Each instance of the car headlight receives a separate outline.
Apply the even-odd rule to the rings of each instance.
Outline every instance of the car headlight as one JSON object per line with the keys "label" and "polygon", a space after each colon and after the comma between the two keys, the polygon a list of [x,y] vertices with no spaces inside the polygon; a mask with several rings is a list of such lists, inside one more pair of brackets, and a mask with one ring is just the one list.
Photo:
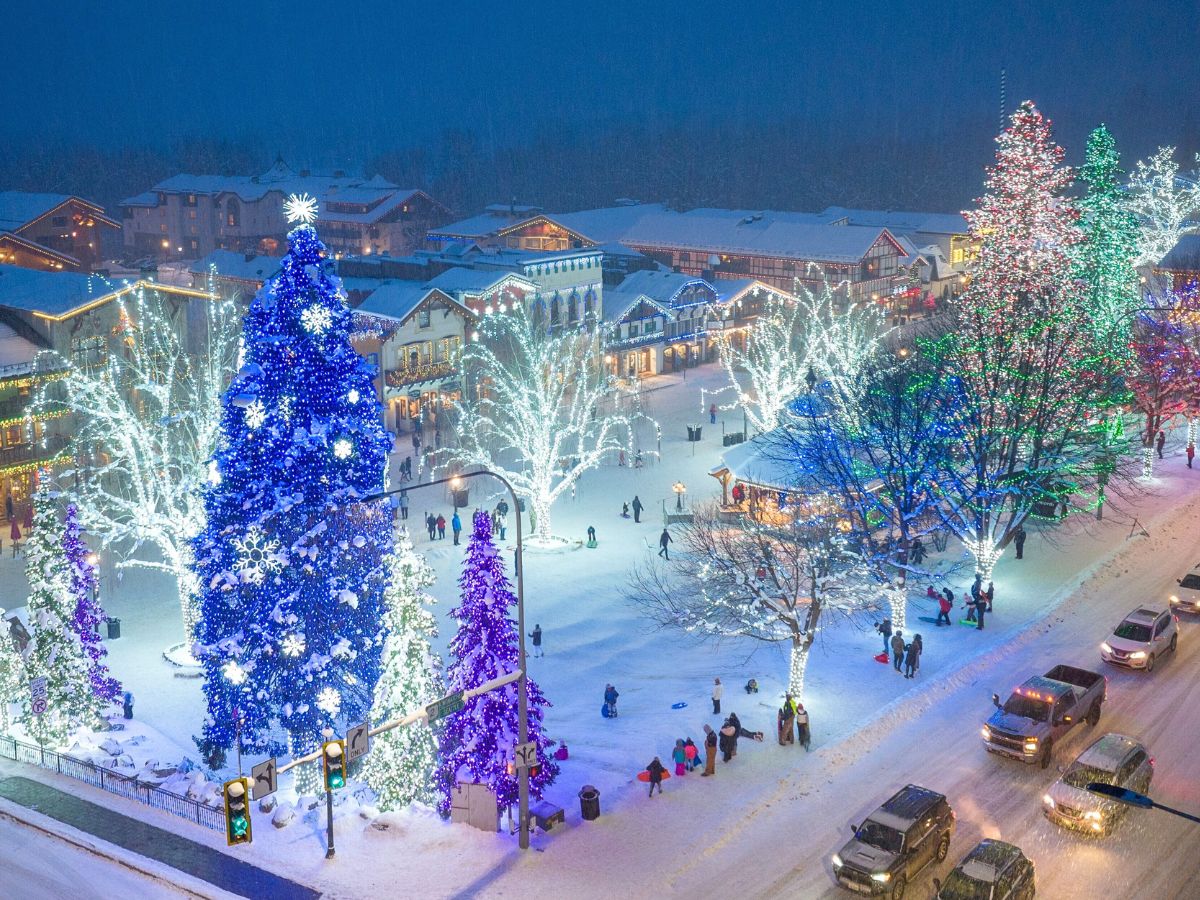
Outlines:
{"label": "car headlight", "polygon": [[1044,794],[1042,799],[1045,805],[1052,809],[1054,809],[1056,806],[1055,802],[1052,796],[1048,794]]}
{"label": "car headlight", "polygon": [[1024,750],[1027,752],[1036,752],[1038,749],[1038,743],[1036,739],[1030,739],[1025,741],[1024,746]]}
{"label": "car headlight", "polygon": [[1135,651],[1130,654],[1130,659],[1144,659],[1147,655],[1145,651],[1139,651]]}
{"label": "car headlight", "polygon": [[835,868],[840,868],[843,866],[843,862],[840,856],[836,853],[834,853],[831,858],[832,863]]}
{"label": "car headlight", "polygon": [[1180,602],[1179,597],[1175,595],[1170,595],[1169,599],[1171,603],[1176,603],[1176,604]]}
{"label": "car headlight", "polygon": [[991,733],[988,726],[984,725],[981,729],[982,738],[986,741],[990,741],[991,737]]}
{"label": "car headlight", "polygon": [[881,883],[885,883],[889,881],[891,877],[890,873],[885,872],[883,873],[875,873],[870,876],[873,880]]}
{"label": "car headlight", "polygon": [[1098,822],[1102,821],[1102,814],[1099,812],[1094,810],[1085,812],[1084,817],[1085,819]]}
{"label": "car headlight", "polygon": [[1100,646],[1101,650],[1106,653],[1112,654],[1112,647],[1106,642],[1102,642]]}

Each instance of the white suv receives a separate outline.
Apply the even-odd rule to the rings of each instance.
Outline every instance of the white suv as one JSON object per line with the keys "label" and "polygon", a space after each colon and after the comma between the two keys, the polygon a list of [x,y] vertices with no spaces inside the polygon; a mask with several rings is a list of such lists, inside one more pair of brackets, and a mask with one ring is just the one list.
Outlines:
{"label": "white suv", "polygon": [[1043,811],[1046,817],[1057,824],[1095,834],[1108,834],[1127,811],[1125,807],[1114,801],[1086,790],[1087,784],[1096,782],[1129,789],[1140,793],[1148,790],[1152,780],[1154,762],[1145,746],[1133,738],[1109,732],[1087,748],[1043,796]]}
{"label": "white suv", "polygon": [[1132,610],[1116,628],[1111,636],[1100,644],[1101,658],[1106,662],[1131,668],[1141,668],[1148,672],[1153,670],[1157,657],[1168,651],[1175,652],[1178,638],[1177,619],[1170,611],[1143,607]]}
{"label": "white suv", "polygon": [[1179,610],[1195,613],[1200,613],[1200,566],[1178,579],[1179,589],[1169,597],[1172,611]]}

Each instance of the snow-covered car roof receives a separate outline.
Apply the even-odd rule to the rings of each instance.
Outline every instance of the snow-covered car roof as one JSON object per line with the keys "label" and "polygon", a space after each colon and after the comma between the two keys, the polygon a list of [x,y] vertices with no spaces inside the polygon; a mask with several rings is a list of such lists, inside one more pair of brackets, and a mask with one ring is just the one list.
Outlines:
{"label": "snow-covered car roof", "polygon": [[1132,750],[1142,746],[1136,739],[1119,733],[1110,733],[1103,736],[1082,752],[1076,761],[1096,768],[1108,771],[1115,771]]}

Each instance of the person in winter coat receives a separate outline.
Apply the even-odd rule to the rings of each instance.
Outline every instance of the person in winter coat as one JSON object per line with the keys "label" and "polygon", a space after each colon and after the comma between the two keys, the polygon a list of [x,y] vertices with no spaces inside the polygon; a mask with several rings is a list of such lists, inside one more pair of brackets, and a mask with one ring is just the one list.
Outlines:
{"label": "person in winter coat", "polygon": [[1195,455],[1195,448],[1194,444],[1189,443],[1186,448],[1187,466],[1189,468],[1193,468],[1193,462]]}
{"label": "person in winter coat", "polygon": [[685,775],[687,770],[686,765],[687,761],[684,741],[678,738],[672,753],[672,758],[675,764],[675,776],[680,777]]}
{"label": "person in winter coat", "polygon": [[436,520],[436,524],[439,540],[445,538],[446,522],[445,517],[439,514]]}
{"label": "person in winter coat", "polygon": [[982,593],[982,574],[977,573],[974,581],[970,589],[970,596],[975,603],[979,603],[978,602]]}
{"label": "person in winter coat", "polygon": [[636,494],[632,502],[632,507],[635,523],[640,523],[640,516],[644,507],[639,497]]}
{"label": "person in winter coat", "polygon": [[699,751],[693,740],[689,736],[685,741],[684,746],[688,771],[692,771],[700,766]]}
{"label": "person in winter coat", "polygon": [[794,742],[793,729],[795,718],[795,707],[790,695],[786,695],[784,702],[777,714],[777,722],[778,740],[780,745],[790,744]]}
{"label": "person in winter coat", "polygon": [[943,624],[948,626],[952,624],[950,618],[950,614],[953,608],[953,602],[944,594],[939,594],[937,597],[939,605],[939,612],[936,623],[939,627]]}
{"label": "person in winter coat", "polygon": [[721,701],[723,694],[723,687],[719,677],[715,678],[711,696],[713,704],[713,715],[721,714]]}
{"label": "person in winter coat", "polygon": [[710,405],[709,411],[710,419],[710,424],[716,424],[717,414],[717,408],[715,403]]}
{"label": "person in winter coat", "polygon": [[904,673],[904,678],[913,678],[916,670],[920,651],[920,646],[915,640],[905,646]]}
{"label": "person in winter coat", "polygon": [[453,543],[455,546],[459,545],[462,528],[462,522],[457,509],[452,516],[451,524],[453,533]]}
{"label": "person in winter coat", "polygon": [[624,501],[622,507],[621,517],[626,519],[630,518],[629,503]]}
{"label": "person in winter coat", "polygon": [[436,535],[436,518],[431,513],[426,516],[426,526],[429,538],[431,541],[435,539]]}
{"label": "person in winter coat", "polygon": [[667,528],[664,527],[659,540],[660,549],[659,550],[658,555],[665,558],[669,561],[669,553],[668,546],[672,539]]}
{"label": "person in winter coat", "polygon": [[606,684],[604,695],[604,701],[608,710],[608,714],[610,718],[617,716],[617,701],[619,697],[619,693],[612,684]]}
{"label": "person in winter coat", "polygon": [[648,774],[650,787],[648,796],[653,796],[655,787],[657,786],[659,793],[662,794],[662,776],[666,770],[657,755],[645,769]]}
{"label": "person in winter coat", "polygon": [[752,678],[747,681],[745,687],[745,691],[747,694],[758,693],[758,684],[756,679]]}
{"label": "person in winter coat", "polygon": [[729,716],[730,723],[735,727],[736,731],[734,738],[733,756],[737,756],[737,741],[739,737],[746,737],[761,742],[764,738],[763,732],[754,732],[744,728],[741,724],[739,719],[735,713],[731,712]]}
{"label": "person in winter coat", "polygon": [[1163,451],[1165,443],[1165,435],[1164,431],[1160,430],[1157,435],[1156,446],[1159,459],[1163,459]]}
{"label": "person in winter coat", "polygon": [[927,599],[935,601],[939,600],[940,594],[936,590],[932,584],[927,587],[927,594],[926,592]]}
{"label": "person in winter coat", "polygon": [[727,717],[720,730],[719,747],[722,754],[722,758],[725,763],[729,763],[736,752],[736,742],[737,730]]}
{"label": "person in winter coat", "polygon": [[705,750],[705,767],[702,777],[710,776],[715,774],[715,762],[718,749],[718,740],[717,735],[709,725],[706,724],[703,726],[705,734],[704,746]]}
{"label": "person in winter coat", "polygon": [[529,636],[532,639],[533,651],[533,657],[543,657],[544,653],[542,647],[542,631],[539,624],[535,624],[535,628]]}
{"label": "person in winter coat", "polygon": [[1022,525],[1017,528],[1014,537],[1014,542],[1016,553],[1016,559],[1023,559],[1023,551],[1026,539],[1026,532]]}
{"label": "person in winter coat", "polygon": [[905,648],[905,643],[902,636],[902,631],[897,629],[891,638],[890,643],[893,659],[893,663],[895,671],[900,672]]}
{"label": "person in winter coat", "polygon": [[876,631],[881,634],[883,641],[883,651],[886,655],[889,649],[892,633],[892,624],[890,618],[885,618],[883,621],[876,624]]}
{"label": "person in winter coat", "polygon": [[920,565],[923,561],[927,554],[923,544],[920,538],[915,538],[910,549],[910,558],[915,565]]}
{"label": "person in winter coat", "polygon": [[597,542],[596,531],[594,527],[589,525],[587,529],[587,541],[589,546],[594,546]]}
{"label": "person in winter coat", "polygon": [[992,612],[992,609],[994,597],[994,583],[990,580],[987,589],[981,596],[986,600],[987,612]]}
{"label": "person in winter coat", "polygon": [[402,491],[399,497],[399,504],[400,516],[402,520],[408,520],[409,504],[409,499],[406,491]]}
{"label": "person in winter coat", "polygon": [[984,616],[987,609],[987,598],[981,595],[980,599],[976,603],[974,608],[976,614],[977,630],[984,630]]}
{"label": "person in winter coat", "polygon": [[802,703],[797,702],[795,715],[796,719],[797,739],[807,752],[810,748],[810,740],[809,715],[804,707]]}

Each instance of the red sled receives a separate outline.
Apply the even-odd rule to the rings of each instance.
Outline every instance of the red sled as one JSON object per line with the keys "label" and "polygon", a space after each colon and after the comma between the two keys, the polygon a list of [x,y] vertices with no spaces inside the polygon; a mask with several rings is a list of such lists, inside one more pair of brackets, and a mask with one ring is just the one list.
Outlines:
{"label": "red sled", "polygon": [[[649,772],[643,770],[642,772],[638,773],[637,778],[640,781],[644,783],[649,783],[650,779]],[[671,776],[669,771],[664,771],[661,776],[664,781],[669,779]]]}
{"label": "red sled", "polygon": [[889,655],[886,653],[881,653],[874,656],[874,660],[880,663],[885,664],[889,663]]}

